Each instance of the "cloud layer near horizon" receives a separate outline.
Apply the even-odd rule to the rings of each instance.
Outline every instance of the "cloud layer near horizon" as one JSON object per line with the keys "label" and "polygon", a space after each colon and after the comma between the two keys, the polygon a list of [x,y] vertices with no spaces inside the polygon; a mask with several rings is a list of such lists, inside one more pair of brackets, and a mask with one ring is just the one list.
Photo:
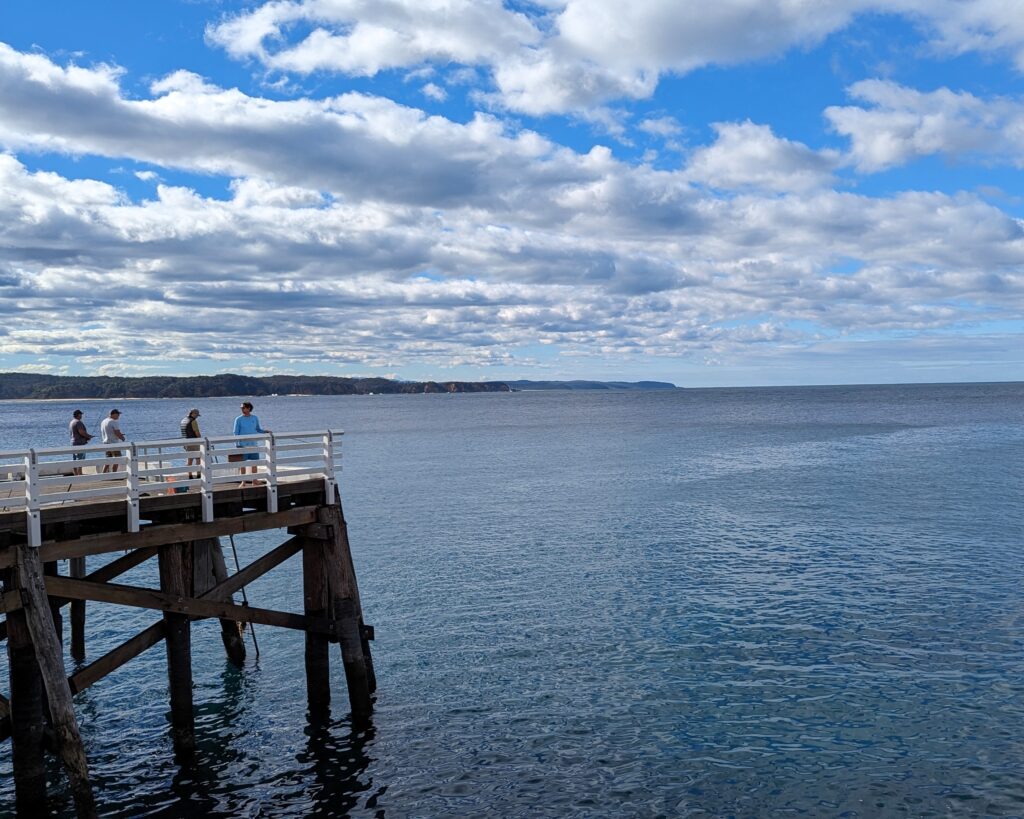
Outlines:
{"label": "cloud layer near horizon", "polygon": [[[903,192],[869,196],[843,184],[840,173],[868,174],[932,155],[1021,165],[1024,102],[943,89],[924,92],[877,78],[851,84],[847,103],[821,112],[846,147],[817,149],[749,119],[714,124],[712,141],[689,147],[675,167],[623,161],[601,145],[582,153],[496,114],[479,112],[463,123],[368,93],[284,99],[253,95],[182,70],[151,82],[147,96],[128,95],[118,66],[70,64],[0,45],[0,174],[0,355],[73,360],[93,369],[117,368],[127,349],[133,362],[244,360],[261,338],[259,367],[281,370],[326,364],[365,369],[529,367],[542,348],[556,346],[568,357],[629,362],[639,355],[717,363],[759,348],[791,348],[894,333],[922,336],[986,322],[993,327],[1020,319],[1024,289],[1024,225],[975,193]],[[547,4],[546,14],[529,16],[494,2],[339,2],[272,2],[210,26],[207,37],[228,52],[281,71],[365,74],[437,61],[489,68],[495,87],[479,93],[504,108],[532,112],[599,108],[610,100],[649,94],[663,74],[740,60],[752,44],[727,36],[774,12],[749,58],[819,41],[877,3],[829,1],[807,15],[802,3],[727,2],[695,23],[657,2],[638,2],[611,28],[600,23],[613,7],[597,0]],[[997,50],[1022,60],[1024,27],[1001,17],[998,3],[924,5],[908,1],[885,6],[926,29],[933,48]],[[133,199],[108,182],[29,169],[25,156],[98,156],[146,165],[134,175],[154,185],[151,195]],[[226,196],[203,194],[180,184],[158,184],[161,170],[221,176],[230,182]],[[636,123],[637,129],[670,141],[681,131],[670,116]],[[310,33],[289,40],[289,26],[300,22]]]}

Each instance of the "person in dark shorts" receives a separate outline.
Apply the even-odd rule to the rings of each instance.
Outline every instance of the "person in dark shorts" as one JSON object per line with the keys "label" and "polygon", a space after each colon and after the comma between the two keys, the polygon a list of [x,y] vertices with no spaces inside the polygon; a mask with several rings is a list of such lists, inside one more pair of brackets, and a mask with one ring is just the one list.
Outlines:
{"label": "person in dark shorts", "polygon": [[[242,414],[236,417],[233,428],[233,436],[270,433],[270,431],[261,427],[259,419],[253,412],[253,404],[247,401],[242,403],[240,408]],[[257,451],[239,453],[243,462],[247,460],[256,460],[260,457]],[[256,441],[249,440],[237,442],[236,447],[255,449],[257,445]],[[257,465],[253,465],[250,471],[254,476],[257,472]],[[244,485],[245,465],[241,469]]]}
{"label": "person in dark shorts", "polygon": [[[181,437],[187,439],[199,439],[201,435],[197,419],[201,416],[198,408],[192,408],[186,416],[181,420],[180,425]],[[187,461],[187,466],[190,467],[201,464],[199,456],[190,456]],[[198,452],[200,448],[197,444],[189,444],[184,446],[185,451],[190,452]],[[196,477],[191,471],[188,478]]]}
{"label": "person in dark shorts", "polygon": [[[89,443],[93,436],[87,432],[86,426],[82,420],[82,411],[76,409],[73,413],[73,417],[69,424],[70,441],[72,446],[83,446]],[[75,461],[84,460],[86,456],[85,452],[72,453],[72,459]],[[76,466],[72,472],[76,475],[82,475],[82,468]]]}

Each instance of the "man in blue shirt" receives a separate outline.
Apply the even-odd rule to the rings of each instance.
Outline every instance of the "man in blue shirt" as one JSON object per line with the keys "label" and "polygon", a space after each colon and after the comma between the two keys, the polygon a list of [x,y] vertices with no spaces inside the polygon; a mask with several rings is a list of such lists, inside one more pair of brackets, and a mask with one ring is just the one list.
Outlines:
{"label": "man in blue shirt", "polygon": [[[269,433],[270,431],[261,427],[258,417],[253,414],[253,404],[247,401],[241,404],[241,415],[234,420],[233,436]],[[237,442],[236,447],[256,448],[257,442],[253,440]],[[242,460],[258,460],[259,456],[257,452],[242,453]],[[254,464],[251,468],[251,473],[255,475],[258,467]],[[243,466],[240,474],[245,475],[246,468]]]}

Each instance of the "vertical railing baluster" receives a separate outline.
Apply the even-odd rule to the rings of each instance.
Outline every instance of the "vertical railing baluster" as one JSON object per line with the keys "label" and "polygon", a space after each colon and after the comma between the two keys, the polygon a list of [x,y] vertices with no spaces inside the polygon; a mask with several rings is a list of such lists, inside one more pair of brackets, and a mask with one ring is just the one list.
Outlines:
{"label": "vertical railing baluster", "polygon": [[135,533],[140,531],[139,489],[140,483],[140,465],[138,448],[134,442],[127,447],[128,461],[126,468],[126,480],[128,523],[128,532]]}
{"label": "vertical railing baluster", "polygon": [[213,521],[214,516],[212,464],[211,446],[208,438],[203,438],[200,443],[200,489],[202,496],[201,502],[202,512],[202,521],[208,523]]}
{"label": "vertical railing baluster", "polygon": [[25,485],[26,507],[27,540],[30,547],[39,548],[42,540],[40,504],[40,488],[38,484],[38,463],[36,454],[34,449],[29,449],[25,459]]}
{"label": "vertical railing baluster", "polygon": [[332,503],[334,498],[335,490],[334,456],[333,449],[333,436],[331,431],[327,430],[323,436],[323,455],[325,486],[326,500],[328,504]]}
{"label": "vertical railing baluster", "polygon": [[268,456],[267,471],[267,512],[274,513],[278,512],[278,496],[277,473],[276,450],[276,441],[273,433],[269,433],[266,442]]}

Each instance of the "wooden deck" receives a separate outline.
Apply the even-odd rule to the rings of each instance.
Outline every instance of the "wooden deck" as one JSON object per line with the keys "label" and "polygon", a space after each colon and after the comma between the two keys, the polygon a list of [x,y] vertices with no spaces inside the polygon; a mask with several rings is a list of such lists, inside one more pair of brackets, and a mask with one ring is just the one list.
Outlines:
{"label": "wooden deck", "polygon": [[[202,496],[197,492],[144,495],[139,499],[142,526],[128,539],[124,501],[80,501],[41,509],[42,542],[39,547],[40,559],[46,562],[134,548],[238,534],[272,528],[285,528],[315,522],[317,506],[327,505],[324,480],[317,478],[281,482],[278,487],[278,513],[267,513],[267,486],[224,485],[214,491],[214,519],[208,523],[201,522]],[[14,544],[26,538],[26,516],[19,512],[0,513],[0,570],[15,565]]]}
{"label": "wooden deck", "polygon": [[[203,439],[197,448],[180,440],[84,448],[97,456],[85,461],[72,459],[80,450],[62,449],[0,454],[0,614],[0,640],[7,640],[11,695],[0,694],[0,739],[11,738],[17,815],[36,816],[47,812],[46,746],[60,754],[79,817],[99,814],[71,698],[163,640],[166,646],[170,703],[170,731],[176,753],[186,757],[195,750],[190,622],[218,618],[228,660],[242,667],[246,655],[240,624],[253,623],[301,631],[305,637],[306,683],[310,720],[329,719],[330,689],[329,646],[340,645],[353,720],[363,725],[370,719],[376,682],[369,644],[374,630],[365,623],[335,475],[336,439],[331,431],[256,437],[253,460],[237,461],[237,438]],[[87,601],[152,610],[159,619],[101,656],[88,658],[85,635]],[[233,599],[247,585],[301,554],[303,583],[297,612],[265,609]],[[229,576],[219,538],[273,529],[287,529],[288,539]],[[112,582],[133,568],[155,557],[159,565],[158,589]],[[67,675],[61,609],[71,605],[71,656],[78,665]],[[116,551],[125,553],[88,573],[87,558]],[[117,464],[120,473],[102,473],[102,466]],[[256,474],[238,475],[243,465]]]}

